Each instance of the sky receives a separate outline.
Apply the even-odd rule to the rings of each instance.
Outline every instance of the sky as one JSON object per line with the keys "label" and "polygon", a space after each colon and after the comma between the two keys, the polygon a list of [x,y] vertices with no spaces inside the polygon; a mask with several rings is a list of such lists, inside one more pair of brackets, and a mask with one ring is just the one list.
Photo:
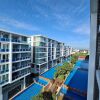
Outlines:
{"label": "sky", "polygon": [[84,49],[88,49],[89,48],[89,44],[90,26],[90,1],[88,0],[0,0],[0,30],[4,30],[27,35],[33,35],[40,34],[65,43],[68,45],[72,46],[74,48]]}

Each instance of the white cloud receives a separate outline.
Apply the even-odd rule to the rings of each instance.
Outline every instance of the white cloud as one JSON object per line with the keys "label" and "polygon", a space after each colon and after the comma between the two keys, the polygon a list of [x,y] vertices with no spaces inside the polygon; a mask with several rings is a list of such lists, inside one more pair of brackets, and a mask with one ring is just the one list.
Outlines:
{"label": "white cloud", "polygon": [[90,33],[90,28],[89,24],[79,24],[81,25],[77,25],[79,26],[77,27],[72,31],[75,33],[83,35],[89,35]]}
{"label": "white cloud", "polygon": [[19,21],[11,18],[5,17],[0,17],[0,22],[2,22],[4,24],[12,26],[18,28],[26,30],[35,31],[39,31],[40,29],[39,28],[34,26],[30,24],[28,24],[24,22]]}

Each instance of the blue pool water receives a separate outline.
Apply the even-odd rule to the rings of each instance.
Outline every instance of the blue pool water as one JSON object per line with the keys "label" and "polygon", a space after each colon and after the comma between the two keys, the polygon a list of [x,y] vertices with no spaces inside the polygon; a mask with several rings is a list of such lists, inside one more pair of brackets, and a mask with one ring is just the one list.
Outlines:
{"label": "blue pool water", "polygon": [[75,69],[73,69],[70,73],[66,80],[65,80],[64,84],[68,85],[71,80],[75,74],[77,70]]}
{"label": "blue pool water", "polygon": [[75,66],[78,67],[80,66],[83,61],[80,60],[76,62]]}
{"label": "blue pool water", "polygon": [[88,72],[86,71],[81,70],[77,70],[76,72],[70,81],[67,85],[73,88],[75,88],[83,92],[87,92],[87,88],[88,76]]}
{"label": "blue pool water", "polygon": [[[88,61],[83,61],[85,60],[81,61],[77,61],[73,69],[70,73],[66,80],[65,80],[64,84],[71,87],[72,88],[74,88],[80,91],[80,92],[84,92],[87,93],[87,89],[88,75],[88,70],[83,70],[83,68],[86,69],[88,68]],[[79,94],[78,92],[77,94]]]}
{"label": "blue pool water", "polygon": [[[72,99],[70,100],[86,100],[86,97],[78,95],[69,90],[65,89],[67,88],[62,87],[60,91],[60,93],[64,94],[65,98],[66,96],[70,98]],[[66,97],[66,99],[67,99],[67,98]]]}
{"label": "blue pool water", "polygon": [[81,61],[77,61],[75,65],[75,67],[80,67],[81,68],[88,69],[89,62],[84,60],[79,60]]}
{"label": "blue pool water", "polygon": [[42,86],[38,84],[35,83],[28,88],[22,92],[20,92],[22,93],[18,95],[12,100],[31,100],[33,96],[34,96],[38,95],[41,91],[42,90]]}
{"label": "blue pool water", "polygon": [[37,82],[42,85],[47,85],[49,83],[47,81],[41,78],[37,78],[35,79],[36,81]]}
{"label": "blue pool water", "polygon": [[56,73],[56,69],[58,66],[62,66],[64,64],[60,64],[56,65],[55,67],[53,67],[41,75],[42,76],[49,79],[53,79],[54,77],[55,71]]}

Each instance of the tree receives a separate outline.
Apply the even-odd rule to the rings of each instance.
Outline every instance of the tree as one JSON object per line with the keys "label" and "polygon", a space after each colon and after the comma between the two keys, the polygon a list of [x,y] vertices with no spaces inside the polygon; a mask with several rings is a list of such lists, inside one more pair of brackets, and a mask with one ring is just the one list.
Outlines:
{"label": "tree", "polygon": [[33,100],[55,100],[56,96],[54,93],[53,95],[51,91],[47,92],[45,92],[41,93],[36,96],[31,99]]}
{"label": "tree", "polygon": [[45,100],[43,98],[43,94],[41,93],[36,96],[32,97],[32,100]]}
{"label": "tree", "polygon": [[64,63],[64,64],[56,69],[57,71],[55,73],[55,78],[59,78],[59,77],[63,79],[65,78],[65,75],[69,73],[72,69],[72,64],[67,62]]}

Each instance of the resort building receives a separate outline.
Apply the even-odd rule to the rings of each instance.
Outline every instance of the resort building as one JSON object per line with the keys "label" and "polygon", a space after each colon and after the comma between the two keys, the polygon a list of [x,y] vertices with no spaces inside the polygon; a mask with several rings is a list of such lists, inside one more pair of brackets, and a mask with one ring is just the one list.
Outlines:
{"label": "resort building", "polygon": [[24,35],[17,34],[3,31],[0,31],[0,100],[7,100],[21,90],[26,87],[27,82],[29,78],[28,78],[30,74],[31,62],[31,49],[30,45],[28,41],[29,41],[29,37]]}
{"label": "resort building", "polygon": [[91,20],[90,39],[90,54],[89,61],[90,59],[89,64],[89,68],[88,83],[88,95],[87,100],[100,100],[100,0],[90,0],[91,2],[91,8],[90,6],[91,10],[91,17],[89,18],[91,18],[90,22]]}
{"label": "resort building", "polygon": [[56,65],[57,65],[57,63],[63,62],[66,57],[69,53],[67,52],[69,52],[67,48],[64,43],[60,42],[57,41],[41,35],[34,35],[36,36],[32,36],[31,39],[31,43],[32,49],[31,47],[32,53],[32,65],[33,71],[34,73],[38,73],[40,74],[44,72],[50,68]]}

